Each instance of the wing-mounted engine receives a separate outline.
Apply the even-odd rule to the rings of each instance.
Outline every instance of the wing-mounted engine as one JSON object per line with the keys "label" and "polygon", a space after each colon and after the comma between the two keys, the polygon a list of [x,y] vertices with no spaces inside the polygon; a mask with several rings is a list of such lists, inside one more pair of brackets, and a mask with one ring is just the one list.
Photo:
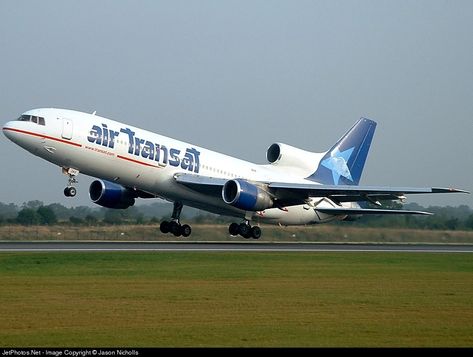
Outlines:
{"label": "wing-mounted engine", "polygon": [[226,182],[222,189],[222,197],[225,203],[246,211],[261,211],[273,207],[273,196],[261,187],[247,181],[240,179],[234,179]]}
{"label": "wing-mounted engine", "polygon": [[139,195],[134,191],[118,184],[103,180],[96,180],[91,183],[89,189],[89,193],[91,200],[95,203],[104,207],[118,209],[124,209],[134,205],[135,199]]}
{"label": "wing-mounted engine", "polygon": [[307,151],[282,143],[274,143],[268,148],[266,156],[269,163],[276,166],[296,168],[306,171],[310,173],[314,171],[324,154],[322,153],[315,153]]}

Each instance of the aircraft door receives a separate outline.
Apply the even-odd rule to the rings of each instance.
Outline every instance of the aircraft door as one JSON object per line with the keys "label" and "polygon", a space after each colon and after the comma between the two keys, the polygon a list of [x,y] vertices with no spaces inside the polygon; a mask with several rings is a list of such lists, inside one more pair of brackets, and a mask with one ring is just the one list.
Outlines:
{"label": "aircraft door", "polygon": [[66,139],[72,139],[73,127],[73,125],[72,120],[63,118],[62,135],[63,138]]}

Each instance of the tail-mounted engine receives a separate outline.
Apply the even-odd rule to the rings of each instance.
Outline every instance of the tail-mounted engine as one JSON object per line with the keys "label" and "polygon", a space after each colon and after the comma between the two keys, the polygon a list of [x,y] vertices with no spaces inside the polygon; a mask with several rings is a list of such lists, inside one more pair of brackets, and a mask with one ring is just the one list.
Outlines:
{"label": "tail-mounted engine", "polygon": [[316,168],[319,161],[323,154],[310,152],[282,143],[273,143],[268,149],[266,155],[268,162],[273,165],[300,169],[309,172],[313,172]]}

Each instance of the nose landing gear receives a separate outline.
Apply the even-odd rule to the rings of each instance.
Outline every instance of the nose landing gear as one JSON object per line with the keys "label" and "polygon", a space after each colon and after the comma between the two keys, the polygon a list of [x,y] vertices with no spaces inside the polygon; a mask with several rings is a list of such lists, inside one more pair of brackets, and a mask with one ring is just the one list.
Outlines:
{"label": "nose landing gear", "polygon": [[67,197],[73,197],[77,194],[77,189],[72,185],[78,182],[76,178],[76,177],[79,173],[79,171],[75,169],[71,168],[62,168],[62,172],[67,175],[68,175],[68,184],[66,188],[64,190],[64,195]]}

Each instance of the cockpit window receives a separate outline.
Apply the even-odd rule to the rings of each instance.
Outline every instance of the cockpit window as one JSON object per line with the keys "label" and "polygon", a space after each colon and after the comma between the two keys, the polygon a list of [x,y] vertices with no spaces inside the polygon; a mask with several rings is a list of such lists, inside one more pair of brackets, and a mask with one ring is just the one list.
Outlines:
{"label": "cockpit window", "polygon": [[45,125],[45,121],[44,117],[35,116],[27,115],[22,115],[17,119],[20,121],[28,121],[33,122],[40,125]]}

